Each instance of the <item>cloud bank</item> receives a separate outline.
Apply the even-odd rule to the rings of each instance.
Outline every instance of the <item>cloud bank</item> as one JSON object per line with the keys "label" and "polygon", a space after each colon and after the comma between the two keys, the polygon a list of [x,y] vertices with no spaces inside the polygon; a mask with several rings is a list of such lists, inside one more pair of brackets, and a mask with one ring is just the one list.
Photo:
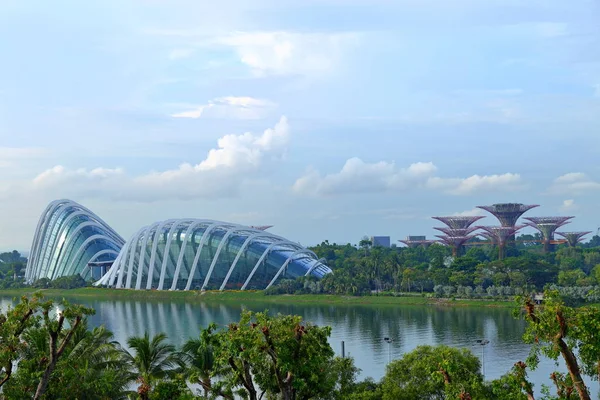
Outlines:
{"label": "cloud bank", "polygon": [[275,126],[265,130],[260,136],[248,132],[240,135],[226,135],[218,140],[217,148],[211,149],[203,160],[196,164],[184,163],[177,168],[133,177],[121,168],[70,169],[60,165],[51,168],[36,176],[31,183],[31,190],[49,193],[56,193],[56,197],[106,197],[116,200],[129,200],[146,202],[169,199],[215,198],[236,196],[244,183],[253,178],[264,165],[282,157],[286,151],[290,135],[290,130],[287,118],[283,115]]}
{"label": "cloud bank", "polygon": [[322,175],[318,170],[311,170],[297,180],[293,186],[294,192],[305,195],[318,196],[329,196],[353,193],[375,193],[412,190],[413,189],[429,189],[438,190],[451,195],[468,195],[479,192],[500,191],[513,191],[522,189],[524,185],[519,174],[509,173],[494,175],[475,175],[465,178],[444,178],[436,176],[437,168],[432,162],[422,162],[414,163],[405,168],[398,168],[395,163],[382,161],[374,163],[367,163],[358,158],[352,158],[347,161],[339,172]]}

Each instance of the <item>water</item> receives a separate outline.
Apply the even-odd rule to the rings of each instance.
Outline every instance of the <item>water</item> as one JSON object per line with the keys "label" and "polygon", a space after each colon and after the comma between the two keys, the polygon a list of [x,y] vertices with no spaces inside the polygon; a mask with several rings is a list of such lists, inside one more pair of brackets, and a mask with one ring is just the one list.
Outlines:
{"label": "water", "polygon": [[[173,344],[180,345],[189,338],[197,336],[201,327],[206,327],[211,321],[222,327],[238,319],[243,307],[257,312],[267,309],[272,313],[299,314],[306,320],[319,325],[328,325],[332,327],[330,342],[337,354],[341,354],[341,341],[345,342],[346,354],[354,357],[357,367],[361,368],[361,379],[369,376],[378,381],[383,375],[389,359],[394,359],[422,344],[440,344],[471,349],[479,358],[483,355],[486,379],[494,379],[509,371],[514,363],[527,357],[530,348],[521,339],[525,326],[523,321],[515,320],[510,309],[489,308],[429,306],[364,306],[316,305],[236,304],[193,303],[160,301],[84,300],[77,298],[69,301],[93,307],[97,313],[89,319],[91,327],[103,324],[115,334],[115,339],[124,344],[129,336],[141,336],[146,330],[151,334],[165,332]],[[544,360],[536,370],[528,374],[535,385],[536,393],[540,390],[542,383],[550,385],[549,375],[555,368],[553,361]],[[586,382],[596,397],[599,391],[598,383],[587,378]],[[475,341],[484,338],[490,343],[483,347]],[[11,299],[1,299],[0,306],[6,305]],[[384,341],[384,336],[392,339],[390,345]]]}

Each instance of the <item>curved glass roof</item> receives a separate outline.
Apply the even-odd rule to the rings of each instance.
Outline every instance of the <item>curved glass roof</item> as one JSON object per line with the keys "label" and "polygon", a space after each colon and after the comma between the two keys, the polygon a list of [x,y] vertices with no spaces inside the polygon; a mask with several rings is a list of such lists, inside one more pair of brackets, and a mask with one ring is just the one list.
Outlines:
{"label": "curved glass roof", "polygon": [[55,279],[59,277],[79,274],[86,279],[91,277],[91,270],[86,266],[91,262],[99,262],[115,260],[125,241],[99,217],[88,209],[75,202],[63,199],[51,202],[44,211],[37,225],[25,273],[25,278],[28,283],[41,278]]}
{"label": "curved glass roof", "polygon": [[158,222],[142,228],[128,240],[109,271],[96,285],[106,285],[118,288],[170,290],[211,289],[266,289],[280,279],[311,275],[320,278],[331,271],[313,252],[298,244],[260,229],[219,221],[200,219],[173,219]]}

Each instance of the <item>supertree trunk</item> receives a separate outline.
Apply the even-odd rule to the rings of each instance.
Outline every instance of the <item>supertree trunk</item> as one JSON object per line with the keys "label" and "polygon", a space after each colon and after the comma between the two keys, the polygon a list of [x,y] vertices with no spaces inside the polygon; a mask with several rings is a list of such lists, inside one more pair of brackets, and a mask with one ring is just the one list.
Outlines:
{"label": "supertree trunk", "polygon": [[499,260],[503,260],[504,259],[505,251],[505,244],[502,244],[498,246],[498,258]]}
{"label": "supertree trunk", "polygon": [[544,253],[548,253],[551,252],[552,248],[552,246],[550,242],[550,240],[544,240],[543,243],[543,251]]}

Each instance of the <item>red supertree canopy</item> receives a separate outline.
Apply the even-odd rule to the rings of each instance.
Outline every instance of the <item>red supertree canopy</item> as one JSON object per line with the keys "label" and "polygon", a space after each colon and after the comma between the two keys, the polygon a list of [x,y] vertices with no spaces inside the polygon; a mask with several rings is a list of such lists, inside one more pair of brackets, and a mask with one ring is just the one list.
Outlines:
{"label": "red supertree canopy", "polygon": [[458,228],[438,227],[433,228],[442,232],[447,236],[454,237],[466,236],[479,229],[481,227],[477,226],[473,226],[468,228],[464,228],[456,229]]}
{"label": "red supertree canopy", "polygon": [[420,246],[427,247],[434,243],[438,242],[434,240],[400,240],[398,241],[406,245],[411,248],[415,248]]}
{"label": "red supertree canopy", "polygon": [[582,231],[578,232],[557,232],[555,233],[565,238],[570,247],[576,247],[577,244],[582,241],[583,237],[588,234],[592,233],[592,231]]}
{"label": "red supertree canopy", "polygon": [[496,217],[499,221],[502,226],[509,227],[515,226],[518,219],[526,212],[531,209],[540,206],[538,205],[527,205],[519,203],[500,203],[487,206],[476,206],[490,213]]}
{"label": "red supertree canopy", "polygon": [[570,219],[575,218],[572,216],[565,217],[561,216],[554,217],[533,217],[523,218],[529,221],[528,225],[538,230],[543,236],[546,241],[553,240],[554,236],[554,232],[560,227],[568,223]]}
{"label": "red supertree canopy", "polygon": [[470,227],[473,223],[480,219],[485,218],[482,216],[447,216],[443,217],[431,217],[440,221],[446,225],[450,228],[455,229],[466,229]]}
{"label": "red supertree canopy", "polygon": [[497,245],[503,245],[507,240],[509,238],[516,233],[516,232],[524,227],[523,225],[513,227],[493,226],[484,226],[478,227],[486,232],[481,234],[486,236],[493,240]]}

